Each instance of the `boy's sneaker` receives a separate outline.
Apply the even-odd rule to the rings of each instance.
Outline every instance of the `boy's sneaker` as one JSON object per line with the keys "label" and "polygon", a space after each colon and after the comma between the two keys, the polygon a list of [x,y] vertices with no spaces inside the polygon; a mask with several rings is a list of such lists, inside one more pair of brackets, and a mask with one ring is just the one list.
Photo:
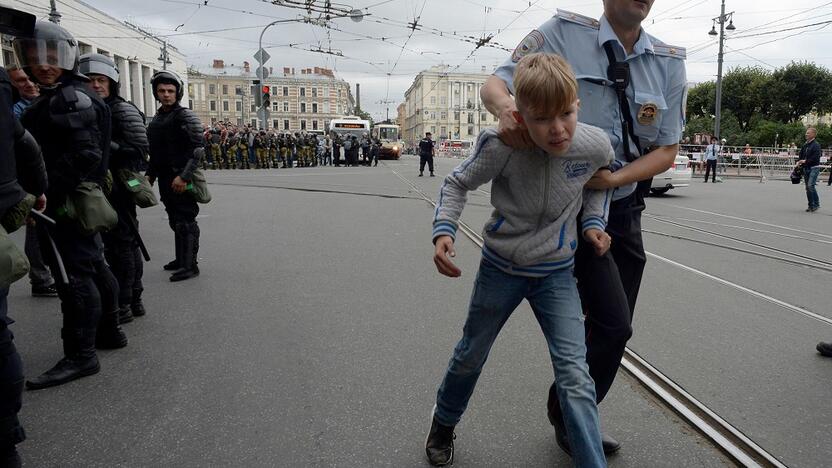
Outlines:
{"label": "boy's sneaker", "polygon": [[430,174],[430,177],[435,177],[435,175],[432,171]]}
{"label": "boy's sneaker", "polygon": [[47,286],[32,286],[31,295],[34,297],[57,297],[58,293],[56,288],[54,284]]}
{"label": "boy's sneaker", "polygon": [[425,445],[427,458],[430,464],[434,466],[444,466],[453,464],[454,452],[454,442],[455,437],[454,430],[454,426],[445,426],[439,423],[434,416],[431,426]]}

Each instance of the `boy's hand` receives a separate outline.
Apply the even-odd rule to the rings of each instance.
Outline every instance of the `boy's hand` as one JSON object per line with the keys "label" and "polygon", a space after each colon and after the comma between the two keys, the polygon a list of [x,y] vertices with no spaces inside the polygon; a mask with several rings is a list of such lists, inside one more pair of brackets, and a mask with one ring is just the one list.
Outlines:
{"label": "boy's hand", "polygon": [[592,245],[597,256],[602,256],[609,250],[611,242],[611,237],[604,231],[597,229],[588,229],[583,234],[585,240]]}
{"label": "boy's hand", "polygon": [[435,244],[435,251],[433,259],[439,273],[452,278],[461,276],[461,270],[447,257],[455,257],[454,242],[452,237],[447,235],[437,237]]}

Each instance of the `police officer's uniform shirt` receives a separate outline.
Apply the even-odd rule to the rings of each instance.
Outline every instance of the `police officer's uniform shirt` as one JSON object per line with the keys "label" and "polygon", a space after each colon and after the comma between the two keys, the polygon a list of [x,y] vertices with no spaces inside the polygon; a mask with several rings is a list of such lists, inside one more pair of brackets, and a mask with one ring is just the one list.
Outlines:
{"label": "police officer's uniform shirt", "polygon": [[[614,51],[619,61],[626,61],[629,65],[631,82],[626,91],[636,135],[642,148],[677,144],[681,137],[684,120],[686,93],[685,52],[683,48],[666,45],[643,31],[629,56],[604,15],[597,20],[558,9],[557,15],[525,37],[508,60],[495,71],[495,75],[505,81],[510,91],[514,94],[513,77],[516,65],[524,56],[536,52],[552,53],[562,56],[572,67],[578,81],[580,102],[579,121],[599,127],[609,135],[618,162],[625,165],[627,160],[623,147],[621,113],[616,93],[607,77],[608,59],[603,44],[612,40]],[[633,193],[636,184],[617,188],[613,199],[621,199]],[[631,141],[631,155],[639,154],[635,144]]]}
{"label": "police officer's uniform shirt", "polygon": [[706,160],[715,160],[717,159],[717,155],[721,148],[718,145],[714,144],[709,144],[706,148]]}
{"label": "police officer's uniform shirt", "polygon": [[433,140],[426,138],[424,138],[419,142],[420,156],[427,157],[432,156],[433,150],[435,144]]}

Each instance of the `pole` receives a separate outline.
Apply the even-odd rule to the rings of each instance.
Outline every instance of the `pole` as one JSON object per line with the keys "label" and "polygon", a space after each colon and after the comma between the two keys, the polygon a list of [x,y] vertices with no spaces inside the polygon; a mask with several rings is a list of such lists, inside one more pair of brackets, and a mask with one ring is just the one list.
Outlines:
{"label": "pole", "polygon": [[[260,93],[264,84],[264,78],[263,74],[265,61],[262,61],[262,57],[259,53],[262,48],[262,39],[267,29],[272,26],[277,24],[291,22],[297,22],[297,19],[284,19],[274,21],[266,25],[260,33],[258,42],[258,55],[259,57],[258,62],[257,77],[260,82],[260,88],[256,90],[255,97],[255,101],[258,105],[258,107],[262,105],[262,99],[258,98]],[[257,116],[260,123],[260,128],[265,129],[266,125],[265,113]]]}
{"label": "pole", "polygon": [[718,64],[718,71],[716,89],[715,117],[714,132],[718,142],[721,146],[721,108],[722,86],[722,72],[723,64],[724,42],[725,14],[725,0],[722,0],[721,5],[721,14],[719,20],[720,26],[719,41]]}
{"label": "pole", "polygon": [[167,45],[167,41],[164,41],[163,43],[162,56],[163,60],[162,61],[162,69],[165,70],[167,65],[168,59]]}
{"label": "pole", "polygon": [[56,4],[56,0],[50,0],[50,6],[49,21],[59,25],[62,15],[57,11]]}

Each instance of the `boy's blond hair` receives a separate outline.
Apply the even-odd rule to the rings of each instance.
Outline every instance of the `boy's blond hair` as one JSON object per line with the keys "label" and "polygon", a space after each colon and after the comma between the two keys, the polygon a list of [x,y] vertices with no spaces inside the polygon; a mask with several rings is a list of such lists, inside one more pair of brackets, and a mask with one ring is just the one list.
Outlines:
{"label": "boy's blond hair", "polygon": [[556,55],[540,53],[535,53],[524,57],[517,65],[514,75],[515,99],[517,107],[521,112],[534,111],[557,114],[562,113],[577,100],[578,85],[570,65],[561,57]]}

